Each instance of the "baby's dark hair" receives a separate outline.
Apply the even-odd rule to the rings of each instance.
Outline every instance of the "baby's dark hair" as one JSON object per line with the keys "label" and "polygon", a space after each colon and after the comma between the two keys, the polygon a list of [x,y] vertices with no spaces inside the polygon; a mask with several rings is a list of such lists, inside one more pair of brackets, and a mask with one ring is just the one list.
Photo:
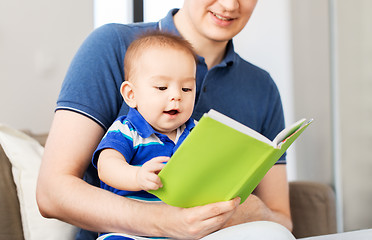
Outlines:
{"label": "baby's dark hair", "polygon": [[124,64],[125,80],[130,80],[133,70],[136,64],[136,60],[141,56],[143,52],[152,47],[162,47],[175,49],[183,51],[189,54],[194,58],[195,62],[197,62],[197,56],[193,48],[189,42],[181,37],[170,33],[158,31],[151,31],[145,33],[141,35],[131,43],[126,52],[124,60]]}

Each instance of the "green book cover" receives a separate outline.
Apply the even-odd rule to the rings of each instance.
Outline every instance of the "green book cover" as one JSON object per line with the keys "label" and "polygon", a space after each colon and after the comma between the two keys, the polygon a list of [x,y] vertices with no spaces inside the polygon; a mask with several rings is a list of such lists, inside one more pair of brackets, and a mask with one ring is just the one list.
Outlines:
{"label": "green book cover", "polygon": [[238,122],[214,110],[210,110],[201,119],[164,167],[158,174],[164,186],[157,190],[148,191],[156,196],[169,205],[186,208],[203,205],[210,203],[230,200],[238,196],[241,198],[241,204],[248,197],[268,171],[295,140],[306,128],[312,121],[301,120],[285,129],[272,141],[262,135]]}

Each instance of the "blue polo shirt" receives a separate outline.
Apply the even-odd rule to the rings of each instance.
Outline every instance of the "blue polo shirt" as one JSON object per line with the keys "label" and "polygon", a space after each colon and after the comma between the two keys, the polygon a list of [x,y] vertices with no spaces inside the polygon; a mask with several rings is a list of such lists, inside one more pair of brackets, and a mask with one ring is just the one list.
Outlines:
{"label": "blue polo shirt", "polygon": [[[181,128],[181,133],[177,138],[176,144],[165,135],[157,132],[156,132],[137,110],[130,108],[128,115],[119,117],[111,126],[99,144],[93,156],[92,162],[95,167],[97,167],[98,154],[104,149],[110,148],[119,151],[130,165],[141,166],[149,160],[156,157],[163,156],[171,157],[176,150],[188,135],[195,124],[193,119],[189,119]],[[101,188],[108,190],[116,194],[140,200],[153,201],[160,201],[157,197],[145,191],[138,191],[138,192],[119,190],[108,185],[101,181]]]}

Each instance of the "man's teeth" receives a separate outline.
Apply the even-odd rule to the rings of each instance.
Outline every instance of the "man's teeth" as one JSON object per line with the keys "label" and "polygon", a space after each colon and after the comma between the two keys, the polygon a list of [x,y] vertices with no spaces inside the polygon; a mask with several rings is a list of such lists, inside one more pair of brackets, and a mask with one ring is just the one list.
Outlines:
{"label": "man's teeth", "polygon": [[221,20],[226,21],[232,20],[232,18],[226,18],[219,15],[215,13],[213,13],[214,16]]}

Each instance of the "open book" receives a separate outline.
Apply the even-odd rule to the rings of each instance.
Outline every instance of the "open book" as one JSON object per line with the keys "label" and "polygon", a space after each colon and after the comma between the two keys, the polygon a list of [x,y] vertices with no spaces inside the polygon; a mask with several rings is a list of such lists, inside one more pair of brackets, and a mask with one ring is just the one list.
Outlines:
{"label": "open book", "polygon": [[193,207],[215,202],[230,200],[238,196],[241,198],[241,204],[250,195],[267,172],[277,161],[294,141],[306,128],[312,121],[301,120],[288,127],[279,133],[273,141],[271,141],[259,133],[240,123],[214,110],[207,112],[177,150],[159,174],[163,187],[157,190],[148,191],[156,196],[169,205],[180,207]]}

